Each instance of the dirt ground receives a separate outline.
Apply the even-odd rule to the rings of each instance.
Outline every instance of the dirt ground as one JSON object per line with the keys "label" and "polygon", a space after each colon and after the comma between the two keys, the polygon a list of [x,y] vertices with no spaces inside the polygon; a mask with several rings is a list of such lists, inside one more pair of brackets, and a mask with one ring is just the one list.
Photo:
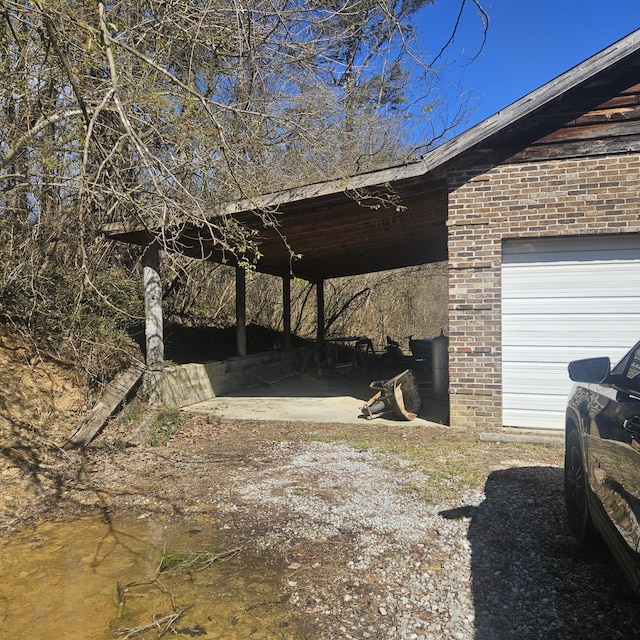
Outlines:
{"label": "dirt ground", "polygon": [[[6,535],[35,518],[79,511],[95,506],[130,509],[151,508],[168,513],[206,513],[213,477],[216,484],[224,485],[226,476],[239,466],[253,466],[258,474],[261,463],[268,466],[273,457],[274,443],[317,440],[342,442],[372,450],[397,452],[423,466],[431,464],[438,476],[449,471],[453,485],[457,483],[456,475],[465,479],[463,484],[481,484],[487,475],[513,457],[514,445],[481,442],[476,432],[448,427],[424,428],[402,423],[397,425],[343,424],[308,424],[293,422],[236,421],[195,414],[170,414],[161,418],[152,430],[148,444],[134,448],[125,446],[126,439],[135,428],[142,414],[132,414],[112,420],[86,450],[64,450],[64,443],[91,406],[85,391],[75,384],[73,371],[32,351],[0,328],[0,480],[2,487],[0,498],[0,535]],[[561,453],[557,447],[524,447],[517,454],[522,464],[561,463]],[[433,491],[442,490],[446,482],[434,484]]]}
{"label": "dirt ground", "polygon": [[[355,563],[366,561],[354,556],[354,536],[367,535],[367,531],[354,531],[348,523],[358,521],[349,510],[369,508],[377,500],[394,504],[372,548],[383,558],[387,527],[396,526],[408,508],[403,503],[419,505],[419,509],[456,504],[470,495],[481,496],[489,475],[499,469],[561,467],[562,446],[485,442],[476,431],[445,426],[358,423],[348,424],[232,420],[207,415],[174,412],[161,415],[151,427],[145,444],[127,447],[126,439],[140,423],[142,408],[131,405],[84,450],[66,450],[62,446],[91,406],[84,391],[74,384],[73,373],[57,362],[41,359],[5,334],[0,335],[0,536],[7,537],[36,520],[79,515],[94,509],[143,517],[175,518],[184,521],[214,522],[233,533],[234,543],[280,551],[287,566],[300,566],[297,585],[308,584],[318,602],[341,602],[340,614],[324,617],[315,599],[295,604],[314,623],[339,629],[350,615],[355,629],[360,623],[349,607],[350,592],[344,592]],[[326,514],[327,533],[306,532],[304,520],[320,499]],[[352,637],[317,633],[317,628],[304,637]],[[366,588],[389,594],[390,589],[381,583]],[[353,452],[369,465],[363,475]],[[365,514],[363,522],[372,522],[379,514]],[[359,469],[358,484],[350,476],[352,469]],[[386,579],[395,585],[400,579],[389,574]],[[392,487],[396,473],[404,479]],[[291,512],[292,499],[300,510]],[[370,616],[384,615],[374,608]],[[384,633],[395,634],[393,626]],[[368,549],[365,541],[357,548]]]}
{"label": "dirt ground", "polygon": [[0,535],[10,534],[34,519],[79,513],[94,507],[184,515],[216,515],[211,487],[223,486],[239,466],[245,473],[250,469],[258,476],[278,459],[278,444],[317,441],[347,443],[362,450],[404,452],[404,456],[428,467],[431,454],[437,482],[428,491],[448,493],[461,482],[463,487],[480,486],[491,472],[515,462],[519,465],[561,463],[561,453],[557,447],[532,446],[515,448],[513,444],[482,443],[472,434],[449,428],[417,428],[409,426],[376,426],[373,433],[371,425],[317,424],[223,420],[201,415],[185,415],[177,431],[162,443],[129,448],[108,433],[102,434],[85,450],[64,451],[60,446],[75,424],[61,421],[56,433],[47,430],[46,435],[30,433],[27,441],[15,439],[15,432],[7,439],[3,428],[0,476],[3,488],[0,498]]}

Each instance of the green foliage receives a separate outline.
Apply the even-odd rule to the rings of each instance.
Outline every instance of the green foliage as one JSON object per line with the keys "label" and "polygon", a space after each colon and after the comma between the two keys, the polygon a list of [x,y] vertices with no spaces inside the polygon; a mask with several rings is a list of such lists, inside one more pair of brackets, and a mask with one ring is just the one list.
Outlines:
{"label": "green foliage", "polygon": [[[166,446],[172,436],[180,430],[185,422],[182,413],[176,409],[164,409],[157,412],[153,417],[148,426],[148,441],[151,446]],[[129,431],[139,426],[149,413],[149,405],[142,394],[138,394],[129,402],[125,404],[117,419],[124,425],[124,430]]]}
{"label": "green foliage", "polygon": [[166,446],[172,435],[176,433],[182,427],[183,421],[183,417],[179,410],[162,410],[156,417],[149,426],[149,443],[153,446]]}
{"label": "green foliage", "polygon": [[131,400],[133,401],[125,403],[120,414],[119,419],[128,427],[135,427],[142,421],[145,414],[149,409],[149,405],[138,395]]}
{"label": "green foliage", "polygon": [[165,551],[161,555],[159,567],[159,572],[170,573],[186,573],[197,567],[202,565],[214,553],[205,551],[201,553],[178,551]]}

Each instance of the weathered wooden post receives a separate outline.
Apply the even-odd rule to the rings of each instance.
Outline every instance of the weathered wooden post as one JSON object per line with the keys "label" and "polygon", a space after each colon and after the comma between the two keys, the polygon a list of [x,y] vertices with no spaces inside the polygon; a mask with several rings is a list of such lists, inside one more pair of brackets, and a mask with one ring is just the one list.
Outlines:
{"label": "weathered wooden post", "polygon": [[145,328],[146,348],[147,382],[149,397],[149,401],[152,406],[158,406],[160,401],[159,387],[164,367],[164,350],[162,300],[162,289],[160,277],[160,261],[158,244],[154,242],[145,248],[142,261],[145,308]]}
{"label": "weathered wooden post", "polygon": [[151,371],[161,371],[164,367],[163,317],[162,310],[162,290],[159,269],[159,249],[157,243],[152,243],[146,247],[143,256],[143,278],[145,302],[145,326],[146,348],[146,360],[147,368]]}
{"label": "weathered wooden post", "polygon": [[292,349],[291,320],[291,283],[289,275],[282,277],[283,319],[283,331],[284,347],[287,351]]}
{"label": "weathered wooden post", "polygon": [[316,321],[317,325],[316,332],[316,338],[319,344],[323,343],[325,338],[324,329],[324,280],[321,279],[316,282],[316,302],[317,306]]}
{"label": "weathered wooden post", "polygon": [[240,267],[236,267],[236,335],[237,355],[243,357],[247,355],[246,326],[246,274],[244,269]]}

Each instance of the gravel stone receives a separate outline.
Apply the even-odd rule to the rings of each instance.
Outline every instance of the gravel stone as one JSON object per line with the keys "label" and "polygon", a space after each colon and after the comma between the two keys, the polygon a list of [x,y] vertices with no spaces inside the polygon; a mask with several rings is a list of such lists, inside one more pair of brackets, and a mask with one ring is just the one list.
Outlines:
{"label": "gravel stone", "polygon": [[277,460],[257,473],[238,470],[223,499],[263,519],[270,514],[279,526],[265,527],[259,543],[266,549],[298,548],[315,542],[343,544],[346,577],[330,586],[318,579],[324,569],[322,562],[302,569],[299,576],[300,596],[294,600],[303,615],[321,606],[326,612],[321,624],[322,638],[362,638],[488,640],[511,638],[631,638],[640,629],[637,602],[611,558],[604,551],[586,552],[573,541],[565,521],[561,468],[545,466],[512,467],[491,473],[483,490],[470,490],[439,504],[430,503],[419,489],[429,479],[409,463],[395,457],[323,442],[277,444],[274,452]]}
{"label": "gravel stone", "polygon": [[[398,426],[379,434],[422,447],[437,446],[457,438],[444,452],[453,456],[468,442],[462,466],[480,470],[481,484],[463,485],[453,469],[449,491],[435,490],[428,473],[400,457],[335,443],[346,427],[325,425],[320,432],[305,424],[276,423],[216,422],[204,417],[194,417],[162,447],[110,448],[99,444],[77,456],[60,453],[59,463],[49,460],[34,475],[26,474],[21,484],[6,483],[16,508],[0,510],[0,530],[7,535],[23,522],[42,515],[51,501],[51,515],[98,507],[195,521],[219,528],[234,546],[256,547],[283,572],[281,606],[289,607],[297,624],[295,640],[342,640],[346,638],[381,640],[526,640],[579,638],[583,640],[612,640],[639,637],[640,604],[606,550],[587,550],[576,544],[567,526],[564,501],[561,445],[545,446],[488,443],[479,441],[477,433],[445,428],[424,429]],[[375,426],[368,423],[360,428],[370,443]],[[309,441],[313,433],[330,441]],[[349,435],[357,442],[358,426]],[[440,472],[438,488],[445,483]]]}

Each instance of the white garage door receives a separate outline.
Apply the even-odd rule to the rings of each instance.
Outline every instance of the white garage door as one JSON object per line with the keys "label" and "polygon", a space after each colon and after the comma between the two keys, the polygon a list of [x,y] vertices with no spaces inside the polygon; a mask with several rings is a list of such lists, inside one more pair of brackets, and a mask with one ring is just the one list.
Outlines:
{"label": "white garage door", "polygon": [[517,427],[562,429],[567,396],[573,386],[567,375],[567,365],[572,359],[608,355],[614,364],[640,337],[640,235],[625,234],[617,236],[506,241],[503,246],[502,274],[503,396],[503,425]]}

